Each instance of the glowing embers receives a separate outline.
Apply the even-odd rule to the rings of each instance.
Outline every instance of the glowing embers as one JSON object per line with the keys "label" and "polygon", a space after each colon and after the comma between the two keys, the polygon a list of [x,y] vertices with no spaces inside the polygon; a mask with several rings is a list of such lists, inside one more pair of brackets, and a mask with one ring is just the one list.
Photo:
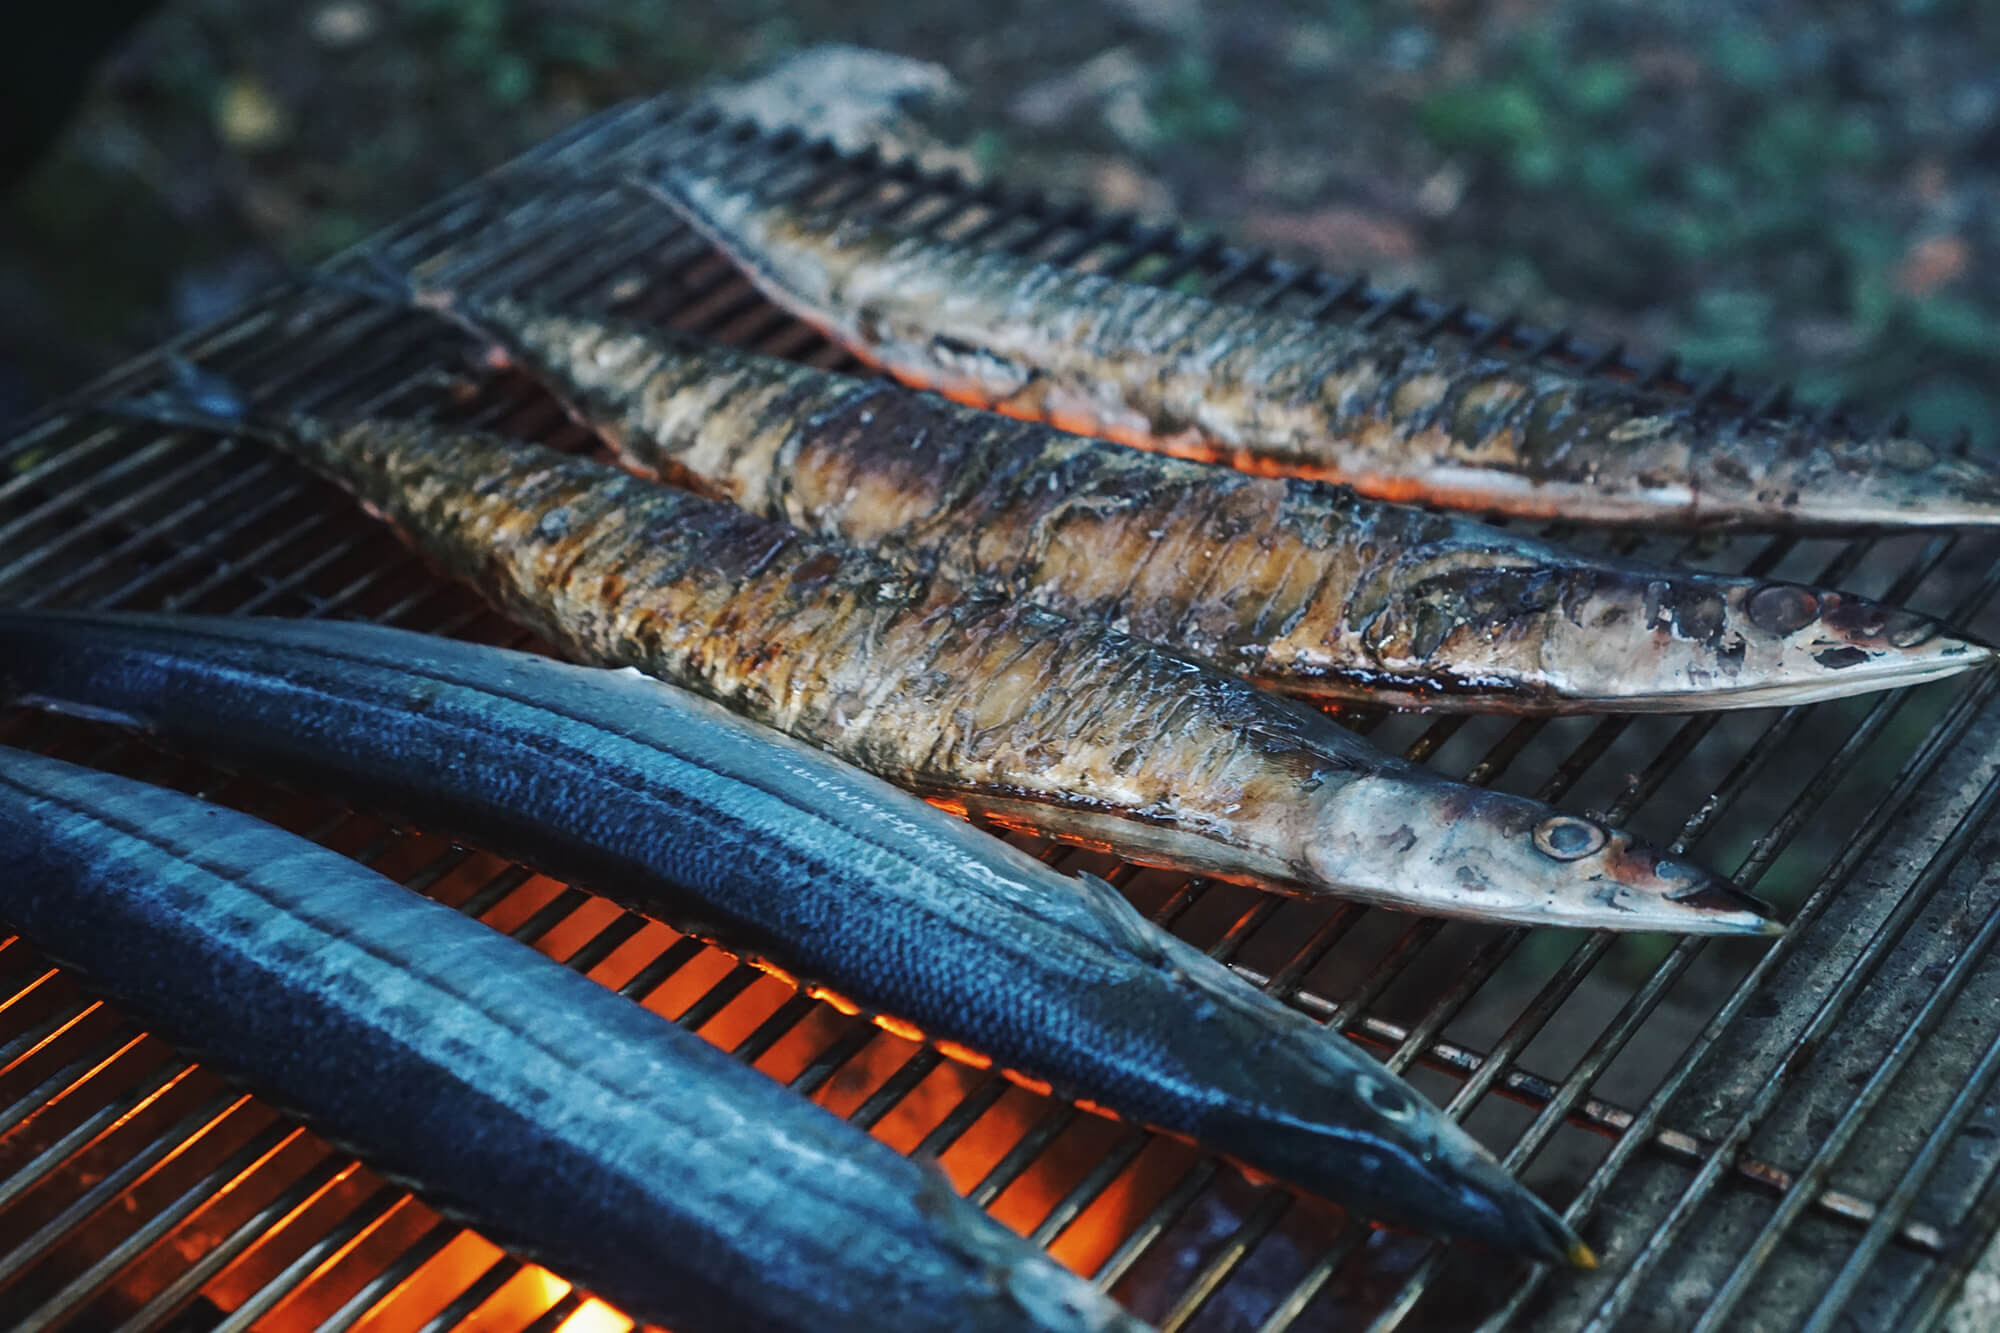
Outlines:
{"label": "glowing embers", "polygon": [[1085,1275],[1096,1274],[1126,1237],[1132,1224],[1181,1173],[1172,1162],[1192,1163],[1195,1151],[1029,1090],[1004,1075],[947,1058],[914,1042],[818,1007],[757,1061],[758,1067],[808,1092],[815,1101],[869,1129],[878,1138],[905,1154],[937,1161],[958,1191],[984,1206],[1005,1225],[1042,1243],[1064,1264]]}
{"label": "glowing embers", "polygon": [[[412,1333],[426,1327],[486,1330],[534,1328],[552,1333],[621,1333],[634,1327],[632,1320],[606,1303],[577,1293],[569,1283],[541,1267],[514,1259],[473,1232],[459,1231],[353,1326],[357,1333]],[[257,1326],[261,1329],[302,1331],[319,1326],[320,1317],[298,1307]]]}

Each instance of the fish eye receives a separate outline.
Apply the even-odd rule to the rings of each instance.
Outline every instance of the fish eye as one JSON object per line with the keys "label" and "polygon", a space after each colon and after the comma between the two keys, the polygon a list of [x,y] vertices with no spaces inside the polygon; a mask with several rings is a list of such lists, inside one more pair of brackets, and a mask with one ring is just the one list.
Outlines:
{"label": "fish eye", "polygon": [[1557,860],[1573,861],[1600,850],[1607,842],[1607,833],[1602,827],[1588,820],[1573,816],[1557,815],[1544,821],[1533,830],[1533,841],[1538,850]]}
{"label": "fish eye", "polygon": [[1357,1090],[1364,1102],[1373,1109],[1393,1121],[1406,1121],[1415,1114],[1416,1108],[1410,1096],[1392,1082],[1371,1074],[1362,1074],[1357,1079]]}

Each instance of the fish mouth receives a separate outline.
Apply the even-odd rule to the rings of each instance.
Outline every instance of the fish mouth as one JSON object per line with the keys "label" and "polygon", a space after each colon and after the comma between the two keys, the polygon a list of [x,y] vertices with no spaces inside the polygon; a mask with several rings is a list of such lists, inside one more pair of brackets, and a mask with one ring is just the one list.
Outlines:
{"label": "fish mouth", "polygon": [[1705,528],[1747,530],[1783,528],[1828,534],[2000,526],[2000,471],[1990,458],[1962,454],[1907,436],[1813,440],[1798,462],[1777,462],[1790,445],[1809,442],[1786,428],[1776,436],[1753,430],[1731,440],[1713,439],[1706,457],[1694,461],[1694,522]]}
{"label": "fish mouth", "polygon": [[[1893,498],[1875,502],[1844,503],[1837,489],[1825,505],[1816,505],[1806,498],[1783,514],[1787,524],[1815,533],[1846,534],[1890,530],[1931,530],[1945,528],[1991,528],[2000,525],[2000,496],[1921,496],[1900,502]],[[1734,506],[1717,507],[1717,520],[1708,525],[1725,529],[1754,530],[1768,525],[1769,515],[1753,507],[1739,514]]]}
{"label": "fish mouth", "polygon": [[1497,1163],[1488,1159],[1462,1163],[1464,1196],[1471,1215],[1461,1217],[1454,1231],[1497,1251],[1525,1256],[1538,1261],[1586,1269],[1597,1267],[1597,1255],[1559,1213]]}
{"label": "fish mouth", "polygon": [[1997,652],[1935,617],[1843,591],[1798,583],[1623,565],[1594,572],[1579,582],[1588,590],[1566,605],[1565,615],[1551,618],[1535,659],[1551,713],[1610,707],[1620,711],[1681,713],[1801,705],[1928,683],[1991,666]]}
{"label": "fish mouth", "polygon": [[1652,690],[1591,699],[1585,689],[1559,692],[1564,697],[1554,712],[1594,711],[1609,705],[1628,712],[1671,713],[1796,706],[1921,685],[1991,666],[2000,656],[1991,646],[1946,633],[1941,625],[1935,625],[1928,638],[1905,647],[1887,641],[1833,638],[1812,647],[1786,651],[1787,663],[1761,678],[1717,679],[1696,688]]}
{"label": "fish mouth", "polygon": [[1715,920],[1730,923],[1723,931],[1709,932],[1778,936],[1786,933],[1786,928],[1773,905],[1725,880],[1715,880],[1697,886],[1682,893],[1666,895],[1667,901],[1695,911],[1713,915]]}
{"label": "fish mouth", "polygon": [[1591,914],[1577,908],[1543,924],[1632,932],[1653,932],[1686,935],[1714,935],[1776,937],[1787,932],[1773,905],[1731,886],[1712,881],[1675,894],[1629,888],[1606,887],[1597,897],[1605,909]]}
{"label": "fish mouth", "polygon": [[1532,1257],[1547,1262],[1557,1263],[1580,1269],[1595,1269],[1599,1264],[1594,1251],[1561,1216],[1538,1198],[1528,1195],[1531,1206],[1520,1211],[1526,1215],[1519,1219],[1522,1232],[1530,1242],[1523,1247]]}
{"label": "fish mouth", "polygon": [[[1789,707],[1926,684],[1992,665],[1996,655],[1994,650],[1966,640],[1950,640],[1961,652],[1918,658],[1882,656],[1843,668],[1829,668],[1808,678],[1675,692],[1662,692],[1622,697],[1616,702],[1620,711],[1653,712],[1687,712],[1714,709],[1721,700],[1732,708]],[[1818,656],[1825,657],[1848,650],[1831,648]]]}
{"label": "fish mouth", "polygon": [[1710,935],[1778,936],[1787,931],[1773,906],[1725,878],[1643,842],[1627,843],[1605,868],[1608,883],[1592,896],[1615,918],[1614,928]]}

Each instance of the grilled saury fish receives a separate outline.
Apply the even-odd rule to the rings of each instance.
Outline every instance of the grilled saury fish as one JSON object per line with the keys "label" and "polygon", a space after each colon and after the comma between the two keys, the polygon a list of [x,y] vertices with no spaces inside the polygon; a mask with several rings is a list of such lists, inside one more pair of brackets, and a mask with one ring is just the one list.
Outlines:
{"label": "grilled saury fish", "polygon": [[1371,1059],[1140,916],[1106,883],[1068,876],[838,760],[640,673],[568,665],[538,656],[355,623],[0,611],[0,672],[16,700],[146,727],[182,747],[228,764],[302,780],[515,857],[709,936],[877,1015],[895,1032],[922,1031],[960,1059],[989,1064],[1126,1117],[1209,1143],[1258,1168],[1396,1223],[1550,1258],[1583,1255],[1574,1236],[1459,1129]]}
{"label": "grilled saury fish", "polygon": [[633,1316],[683,1329],[1132,1331],[1145,1326],[957,1195],[945,1180],[696,1037],[508,938],[341,856],[230,809],[22,751],[0,751],[0,917],[224,1072],[240,1077],[449,1212],[624,1307]]}
{"label": "grilled saury fish", "polygon": [[1684,710],[1802,703],[1943,677],[1991,661],[1990,651],[1947,634],[1936,620],[1835,591],[1598,559],[1476,522],[1363,499],[1348,490],[1147,454],[686,337],[494,299],[430,292],[416,298],[490,339],[593,423],[634,470],[690,483],[750,510],[963,582],[986,581],[1065,615],[1099,621],[1293,693],[1439,708],[1534,712]]}
{"label": "grilled saury fish", "polygon": [[644,182],[735,261],[771,299],[897,377],[975,404],[1170,454],[1227,461],[1249,472],[1341,481],[1378,498],[1586,521],[1774,529],[2000,524],[2000,471],[1899,434],[1865,439],[1798,421],[1748,420],[1515,362],[1089,274],[813,213],[683,164]]}
{"label": "grilled saury fish", "polygon": [[641,668],[904,785],[1009,822],[1149,861],[1304,893],[1333,892],[1423,911],[1510,921],[1631,929],[1738,932],[1770,929],[1754,903],[1714,876],[1596,823],[1525,799],[1456,784],[1379,752],[1320,713],[1105,628],[928,577],[708,499],[631,477],[613,466],[494,436],[384,420],[341,424],[301,417],[241,423],[159,405],[162,417],[259,434],[342,483],[443,570],[471,581],[507,612],[580,661]]}

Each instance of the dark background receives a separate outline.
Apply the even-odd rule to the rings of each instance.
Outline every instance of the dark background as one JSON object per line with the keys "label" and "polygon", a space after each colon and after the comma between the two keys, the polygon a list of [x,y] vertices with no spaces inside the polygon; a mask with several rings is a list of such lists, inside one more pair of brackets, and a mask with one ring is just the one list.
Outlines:
{"label": "dark background", "polygon": [[69,388],[181,326],[213,318],[291,264],[319,258],[591,111],[622,99],[747,71],[815,41],[859,42],[943,63],[967,86],[977,154],[995,171],[1118,206],[1223,229],[1237,238],[1475,302],[1763,377],[1793,377],[1816,399],[1842,394],[1941,434],[1963,424],[1989,449],[2000,433],[2000,6],[1965,0],[1626,3],[1613,0],[1321,4],[1295,0],[1022,0],[1009,4],[915,5],[899,0],[338,0],[294,5],[246,0],[76,0],[22,17],[0,72],[0,418]]}

